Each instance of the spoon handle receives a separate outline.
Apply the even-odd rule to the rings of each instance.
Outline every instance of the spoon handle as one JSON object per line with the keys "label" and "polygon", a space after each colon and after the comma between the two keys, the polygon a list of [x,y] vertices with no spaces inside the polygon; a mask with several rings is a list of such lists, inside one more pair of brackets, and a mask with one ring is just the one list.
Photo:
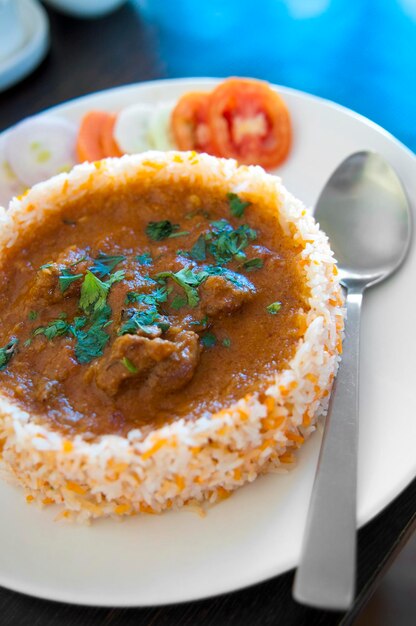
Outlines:
{"label": "spoon handle", "polygon": [[299,602],[317,607],[340,610],[349,608],[354,598],[356,559],[356,491],[357,459],[359,344],[360,320],[363,291],[352,286],[348,291],[346,303],[347,315],[343,356],[330,403],[320,455],[311,498],[300,564],[297,570],[293,591],[294,597]]}

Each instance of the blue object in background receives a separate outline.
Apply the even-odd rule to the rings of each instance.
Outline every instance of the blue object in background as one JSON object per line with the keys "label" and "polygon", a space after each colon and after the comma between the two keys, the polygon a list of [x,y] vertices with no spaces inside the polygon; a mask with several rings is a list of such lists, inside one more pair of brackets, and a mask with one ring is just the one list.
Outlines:
{"label": "blue object in background", "polygon": [[160,57],[168,77],[201,76],[252,76],[305,91],[335,101],[365,115],[387,129],[415,151],[416,143],[416,0],[173,0],[136,0],[141,14],[155,26],[158,36]]}

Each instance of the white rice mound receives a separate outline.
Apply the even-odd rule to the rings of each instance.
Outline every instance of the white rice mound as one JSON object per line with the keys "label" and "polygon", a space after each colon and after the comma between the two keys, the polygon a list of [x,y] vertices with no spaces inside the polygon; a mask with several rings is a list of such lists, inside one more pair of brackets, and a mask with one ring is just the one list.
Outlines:
{"label": "white rice mound", "polygon": [[221,193],[236,192],[245,200],[257,201],[276,208],[283,231],[303,247],[299,260],[308,290],[310,310],[307,315],[307,327],[287,368],[276,373],[273,381],[265,391],[245,396],[233,405],[215,414],[192,421],[180,419],[144,435],[138,428],[130,431],[127,436],[105,435],[89,442],[81,435],[69,438],[49,428],[47,423],[35,424],[30,414],[14,404],[0,392],[0,444],[3,465],[25,489],[27,502],[62,505],[58,516],[82,521],[103,516],[119,516],[140,513],[159,513],[166,509],[217,501],[228,497],[234,489],[254,480],[259,474],[290,467],[294,461],[294,452],[315,429],[318,417],[324,413],[340,357],[344,314],[343,301],[334,260],[325,234],[320,231],[310,212],[283,187],[279,179],[256,166],[239,166],[233,161],[200,154],[175,152],[149,152],[77,166],[69,173],[61,174],[35,186],[22,197],[13,199],[7,212],[0,207],[0,271],[3,262],[2,250],[13,245],[21,232],[29,228],[35,228],[52,213],[61,211],[69,199],[86,198],[97,189],[107,189],[113,193],[134,181],[175,182],[182,179],[205,185]]}

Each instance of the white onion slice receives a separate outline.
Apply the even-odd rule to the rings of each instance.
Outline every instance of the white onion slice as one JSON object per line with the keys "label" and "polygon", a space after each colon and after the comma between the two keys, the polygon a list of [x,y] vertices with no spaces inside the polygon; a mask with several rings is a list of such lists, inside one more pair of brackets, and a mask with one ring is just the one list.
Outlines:
{"label": "white onion slice", "polygon": [[21,122],[7,133],[5,148],[7,159],[16,174],[27,186],[31,186],[54,175],[70,169],[76,162],[75,148],[76,144],[77,129],[75,125],[57,117],[31,117]]}
{"label": "white onion slice", "polygon": [[171,133],[170,126],[171,113],[175,106],[175,102],[169,103],[158,103],[152,114],[150,119],[148,136],[152,147],[157,150],[170,150],[175,148],[175,144]]}
{"label": "white onion slice", "polygon": [[26,187],[19,179],[6,158],[5,149],[5,144],[7,135],[4,135],[0,141],[0,206],[7,208],[10,201],[13,197],[21,194],[25,191]]}
{"label": "white onion slice", "polygon": [[145,151],[152,148],[149,138],[149,129],[151,116],[154,110],[154,105],[139,103],[125,108],[118,114],[114,128],[114,137],[120,149],[124,153],[133,154]]}

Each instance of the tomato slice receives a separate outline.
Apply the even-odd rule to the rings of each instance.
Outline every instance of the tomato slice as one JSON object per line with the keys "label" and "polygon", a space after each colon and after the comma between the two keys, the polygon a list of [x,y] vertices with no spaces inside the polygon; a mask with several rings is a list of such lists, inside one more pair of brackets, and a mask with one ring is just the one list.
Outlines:
{"label": "tomato slice", "polygon": [[210,94],[202,92],[190,92],[183,95],[177,103],[172,113],[171,122],[171,128],[173,137],[177,146],[181,150],[195,150],[201,152],[206,152],[214,154],[207,119]]}
{"label": "tomato slice", "polygon": [[94,161],[113,156],[121,156],[121,152],[118,147],[113,137],[113,131],[115,120],[115,115],[104,111],[91,111],[86,113],[81,122],[78,133],[76,150],[79,161]]}
{"label": "tomato slice", "polygon": [[290,150],[292,134],[290,116],[286,105],[280,96],[264,82],[248,79],[231,78],[223,82],[212,92],[209,103],[208,120],[214,151],[221,156],[234,158],[242,164],[258,164],[268,169],[272,169],[283,162]]}

